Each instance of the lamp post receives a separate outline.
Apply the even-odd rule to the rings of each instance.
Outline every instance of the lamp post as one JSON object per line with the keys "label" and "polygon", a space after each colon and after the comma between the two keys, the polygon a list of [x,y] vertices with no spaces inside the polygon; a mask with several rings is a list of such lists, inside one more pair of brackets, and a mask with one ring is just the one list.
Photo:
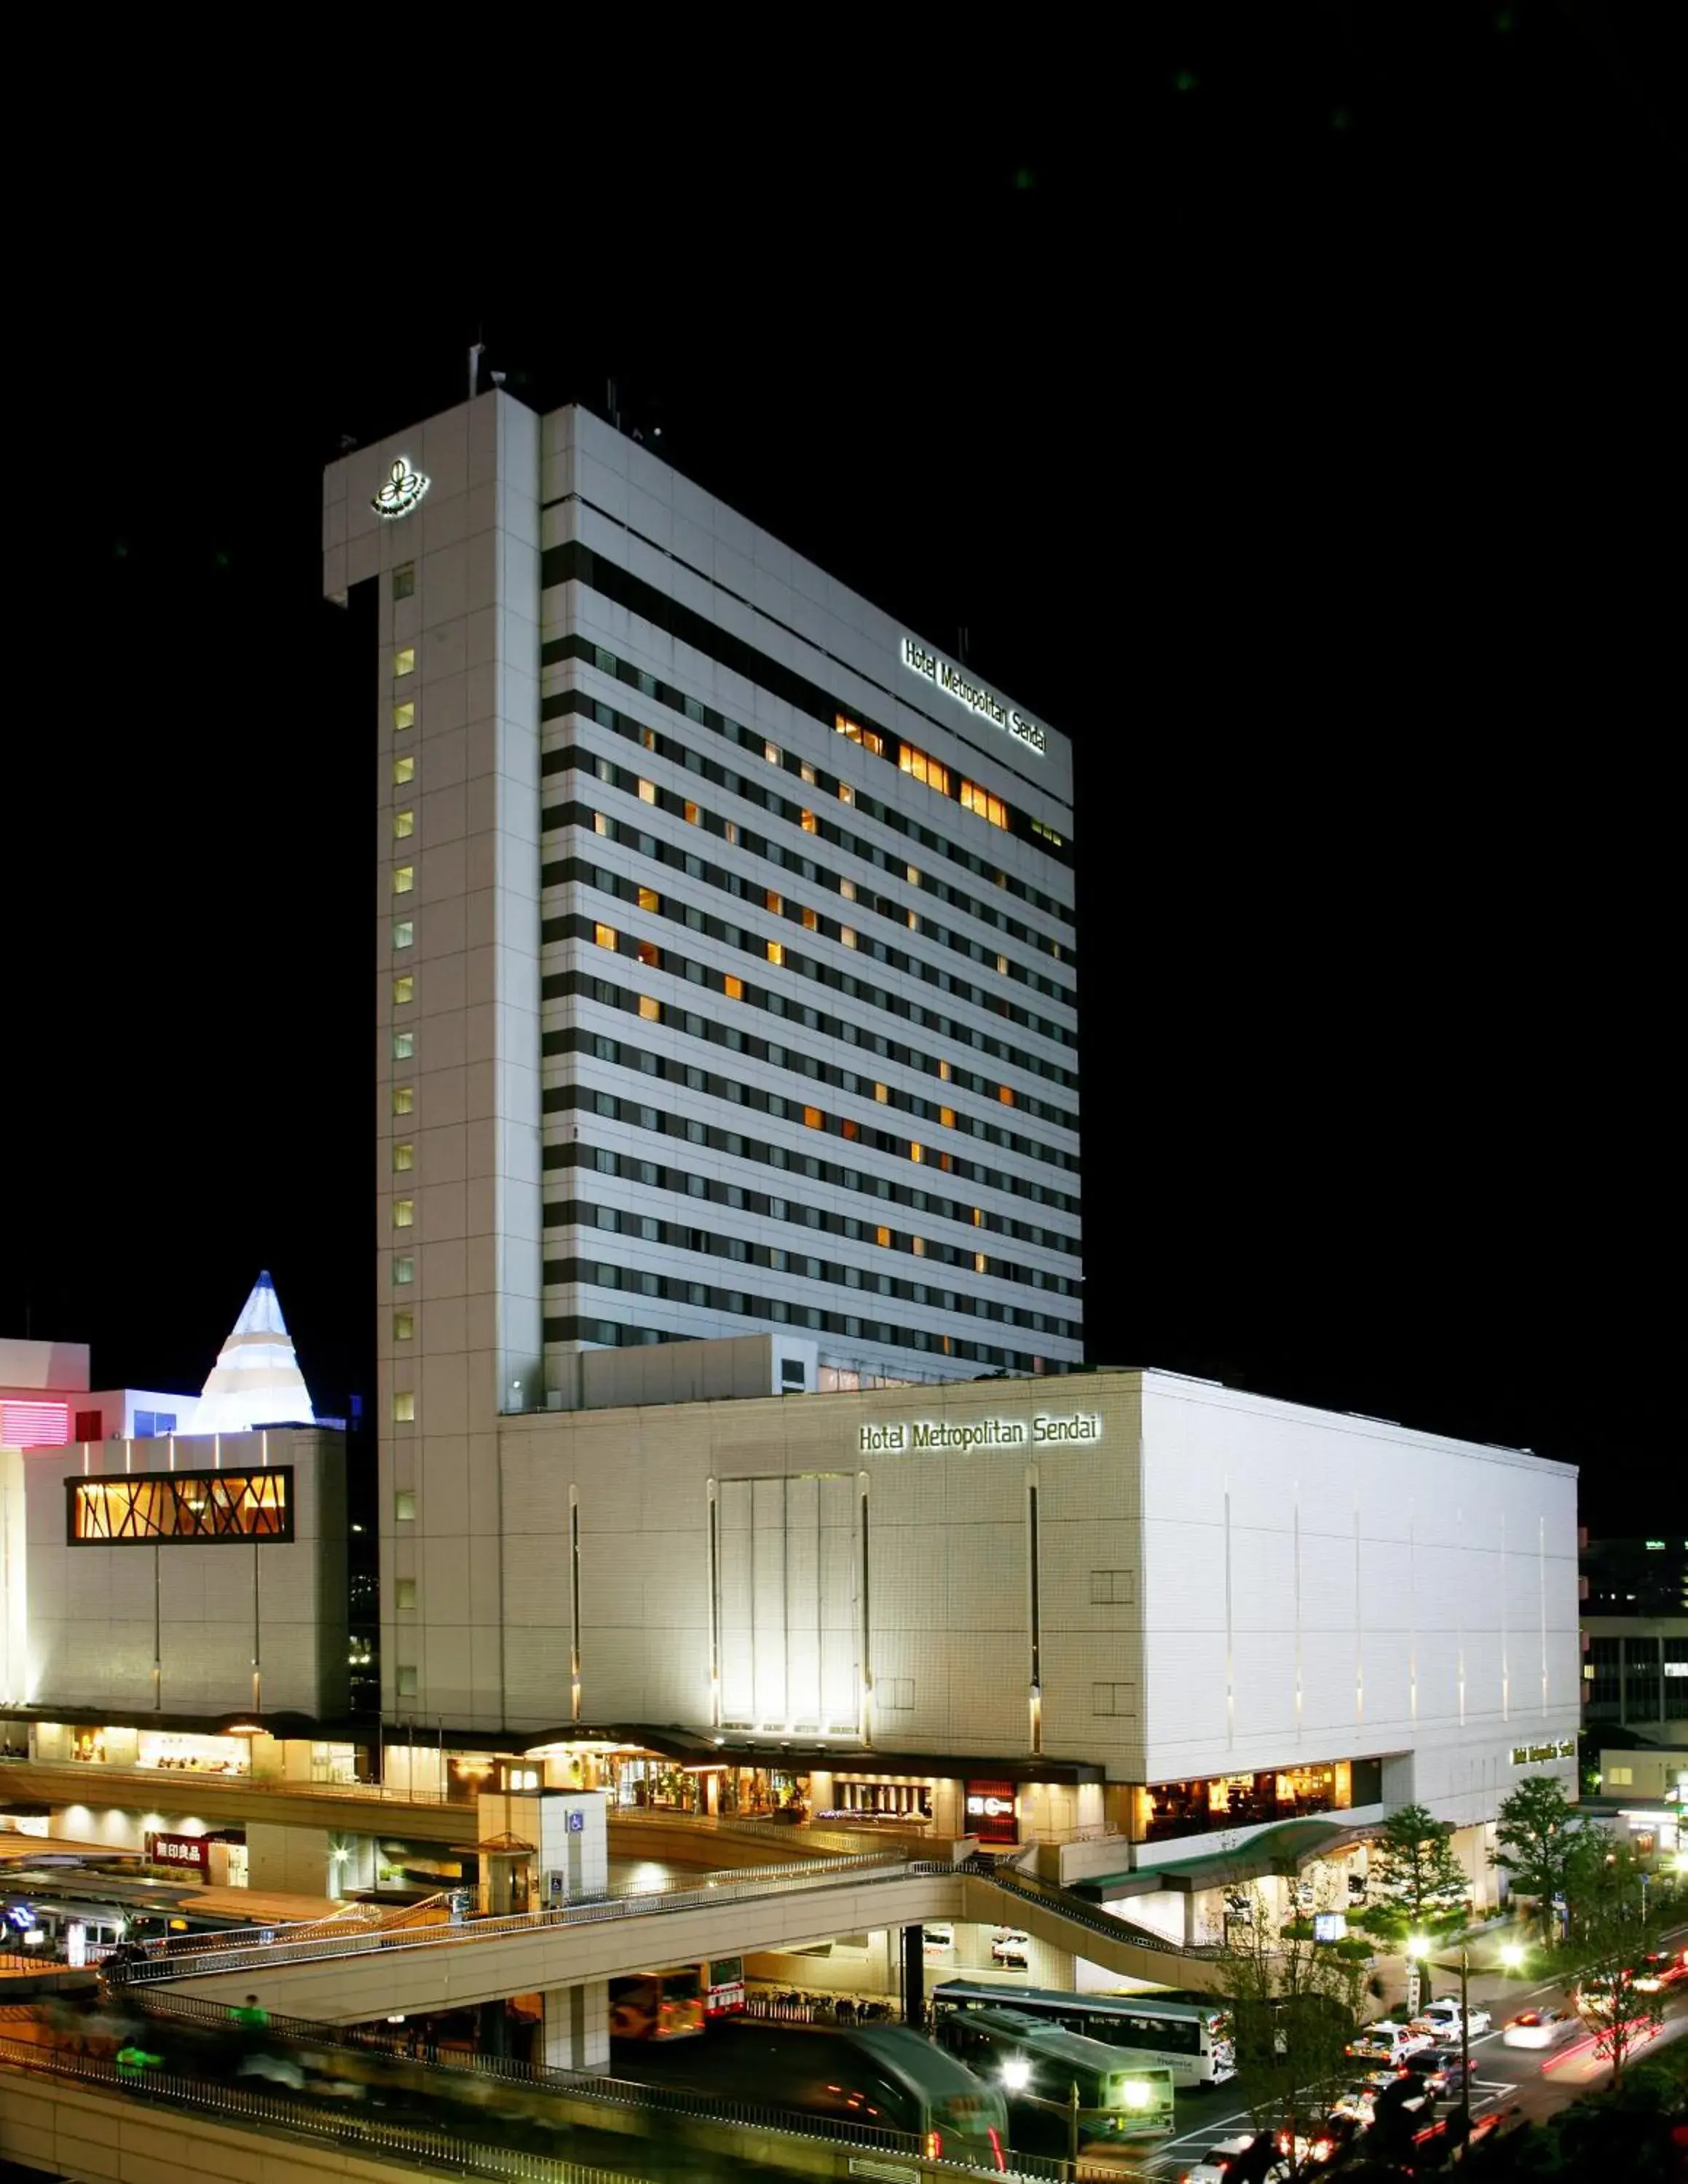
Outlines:
{"label": "lamp post", "polygon": [[[1460,2109],[1462,2147],[1469,2142],[1471,2123],[1469,2079],[1468,1954],[1467,1946],[1462,1942],[1456,1964],[1460,1980],[1460,2046],[1461,2064]],[[1455,1970],[1455,1965],[1435,1963],[1429,1956],[1430,1942],[1425,1936],[1412,1936],[1407,1942],[1407,1953],[1427,1969]]]}

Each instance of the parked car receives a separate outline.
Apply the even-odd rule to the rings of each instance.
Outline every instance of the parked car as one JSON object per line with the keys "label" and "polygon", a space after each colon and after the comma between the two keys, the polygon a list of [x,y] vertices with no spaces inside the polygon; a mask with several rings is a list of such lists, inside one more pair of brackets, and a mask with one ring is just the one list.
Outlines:
{"label": "parked car", "polygon": [[[1461,2005],[1457,1997],[1445,1997],[1434,2001],[1411,2020],[1415,2028],[1429,2031],[1437,2041],[1456,2042],[1460,2037]],[[1472,2005],[1467,2014],[1467,2038],[1475,2038],[1491,2031],[1493,2021],[1491,2012],[1479,2003]]]}
{"label": "parked car", "polygon": [[992,1961],[1012,1968],[1025,1969],[1029,1962],[1030,1938],[1026,1932],[1016,1929],[998,1928],[994,1932],[991,1947]]}
{"label": "parked car", "polygon": [[1346,2048],[1349,2057],[1363,2059],[1374,2059],[1398,2066],[1408,2055],[1435,2044],[1429,2033],[1415,2030],[1411,2025],[1383,2019],[1361,2029]]}
{"label": "parked car", "polygon": [[1580,2020],[1573,2011],[1562,2008],[1542,2008],[1523,2012],[1504,2027],[1501,2036],[1505,2046],[1537,2049],[1554,2047],[1582,2031]]}
{"label": "parked car", "polygon": [[1444,2049],[1433,2048],[1417,2052],[1406,2059],[1404,2068],[1409,2074],[1423,2078],[1427,2092],[1439,2098],[1457,2097],[1464,2082],[1475,2081],[1475,2063],[1462,2059],[1459,2048]]}
{"label": "parked car", "polygon": [[923,1953],[929,1954],[953,1948],[954,1944],[953,1925],[947,1923],[926,1925],[923,1929]]}
{"label": "parked car", "polygon": [[[1330,2112],[1333,2118],[1348,2118],[1362,2126],[1370,2126],[1374,2120],[1375,2103],[1386,2088],[1394,2084],[1401,2073],[1389,2071],[1354,2081],[1340,2096]],[[1430,2103],[1432,2096],[1427,2089],[1410,2094],[1402,2104],[1409,2113],[1415,2113]]]}
{"label": "parked car", "polygon": [[1193,2165],[1182,2175],[1180,2184],[1283,2184],[1289,2171],[1269,2135],[1244,2135],[1228,2138],[1212,2145]]}

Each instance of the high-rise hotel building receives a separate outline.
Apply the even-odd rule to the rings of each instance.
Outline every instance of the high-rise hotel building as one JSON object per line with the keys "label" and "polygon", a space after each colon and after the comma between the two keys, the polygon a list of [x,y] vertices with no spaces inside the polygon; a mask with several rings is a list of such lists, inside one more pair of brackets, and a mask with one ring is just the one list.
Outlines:
{"label": "high-rise hotel building", "polygon": [[377,586],[380,655],[377,950],[383,1408],[391,1429],[450,1438],[493,1431],[497,1413],[575,1404],[581,1351],[783,1329],[791,1384],[821,1388],[1062,1370],[1082,1357],[1071,753],[1063,737],[592,414],[572,406],[541,417],[497,391],[330,465],[324,479],[325,588]]}

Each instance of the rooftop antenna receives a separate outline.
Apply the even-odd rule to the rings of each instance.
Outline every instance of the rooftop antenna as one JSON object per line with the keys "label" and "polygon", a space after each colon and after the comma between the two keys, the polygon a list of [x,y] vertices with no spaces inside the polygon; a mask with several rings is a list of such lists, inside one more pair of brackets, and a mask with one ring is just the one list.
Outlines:
{"label": "rooftop antenna", "polygon": [[967,662],[970,641],[970,630],[964,626],[958,628],[958,651],[959,658],[964,665]]}
{"label": "rooftop antenna", "polygon": [[616,383],[612,377],[606,380],[606,407],[610,421],[614,429],[619,429],[620,421],[617,400],[617,391]]}
{"label": "rooftop antenna", "polygon": [[478,389],[478,378],[479,361],[484,349],[484,342],[478,340],[469,347],[467,363],[467,381],[468,398],[471,402],[476,398]]}

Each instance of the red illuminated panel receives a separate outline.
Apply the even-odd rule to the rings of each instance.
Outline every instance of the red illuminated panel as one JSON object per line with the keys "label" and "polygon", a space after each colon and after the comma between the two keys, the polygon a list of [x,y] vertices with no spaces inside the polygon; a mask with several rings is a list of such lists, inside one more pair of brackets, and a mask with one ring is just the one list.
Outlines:
{"label": "red illuminated panel", "polygon": [[59,1402],[45,1402],[8,1399],[0,1400],[0,1445],[24,1449],[64,1446],[70,1440],[69,1405]]}

